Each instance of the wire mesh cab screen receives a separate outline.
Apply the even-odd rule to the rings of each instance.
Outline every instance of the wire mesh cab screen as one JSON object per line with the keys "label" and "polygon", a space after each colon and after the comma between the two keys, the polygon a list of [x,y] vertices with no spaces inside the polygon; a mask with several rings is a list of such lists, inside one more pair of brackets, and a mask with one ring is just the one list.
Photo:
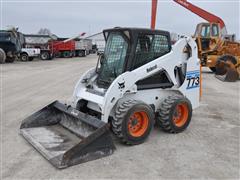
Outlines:
{"label": "wire mesh cab screen", "polygon": [[108,35],[106,44],[104,52],[104,59],[102,65],[101,63],[100,75],[100,79],[103,80],[107,81],[111,81],[114,79],[123,72],[124,68],[124,64],[126,57],[128,48],[128,44],[126,40],[120,32],[110,32]]}
{"label": "wire mesh cab screen", "polygon": [[170,52],[171,47],[170,47],[168,38],[166,35],[156,34],[139,34],[138,36],[134,61],[133,69],[135,69],[145,64],[169,52]]}

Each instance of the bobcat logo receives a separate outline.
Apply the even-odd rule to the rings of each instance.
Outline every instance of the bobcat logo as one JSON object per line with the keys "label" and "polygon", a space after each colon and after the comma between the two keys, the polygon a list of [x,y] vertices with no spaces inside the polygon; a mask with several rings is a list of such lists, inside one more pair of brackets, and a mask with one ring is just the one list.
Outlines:
{"label": "bobcat logo", "polygon": [[125,87],[125,81],[124,81],[121,83],[118,82],[119,88],[120,89],[124,89]]}

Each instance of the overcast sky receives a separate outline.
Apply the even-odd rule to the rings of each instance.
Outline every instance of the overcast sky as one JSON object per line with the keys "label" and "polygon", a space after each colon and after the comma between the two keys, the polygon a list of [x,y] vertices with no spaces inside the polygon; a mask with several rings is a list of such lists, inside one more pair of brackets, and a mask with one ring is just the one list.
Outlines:
{"label": "overcast sky", "polygon": [[[23,1],[19,0],[2,0],[2,9],[1,14],[2,24],[2,28],[4,28],[8,25],[13,25],[18,27],[24,33],[37,33],[40,28],[48,28],[55,34],[62,37],[71,37],[81,32],[85,32],[89,35],[102,31],[104,29],[118,26],[127,27],[150,27],[151,7],[151,0],[140,1],[130,1],[126,0],[116,1],[112,0],[104,1],[75,1],[60,0],[42,1],[27,0]],[[167,1],[159,0],[158,4],[157,21],[156,26],[158,29],[162,29],[183,34],[192,35],[195,30],[196,25],[204,20],[195,15],[171,0]],[[240,5],[239,0],[207,0],[190,0],[189,1],[202,8],[219,16],[224,20],[229,34],[236,33],[238,40],[240,36],[239,29],[239,20],[240,22],[239,13]]]}

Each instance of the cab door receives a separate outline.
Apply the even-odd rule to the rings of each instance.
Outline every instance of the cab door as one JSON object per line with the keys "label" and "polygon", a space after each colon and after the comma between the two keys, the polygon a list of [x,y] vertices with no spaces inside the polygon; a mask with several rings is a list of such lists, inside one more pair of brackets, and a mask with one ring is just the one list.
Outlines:
{"label": "cab door", "polygon": [[211,35],[211,29],[210,24],[202,24],[200,27],[200,39],[201,47],[202,51],[206,51],[209,50],[210,41],[211,37],[210,39]]}

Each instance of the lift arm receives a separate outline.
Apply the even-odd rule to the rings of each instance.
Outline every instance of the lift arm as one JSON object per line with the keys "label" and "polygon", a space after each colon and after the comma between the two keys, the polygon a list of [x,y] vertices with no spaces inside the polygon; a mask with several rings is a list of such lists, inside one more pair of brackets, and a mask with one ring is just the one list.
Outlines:
{"label": "lift arm", "polygon": [[[219,17],[212,14],[211,13],[204,10],[199,7],[196,6],[190,3],[186,0],[172,0],[175,2],[179,4],[192,12],[197,15],[201,17],[211,23],[219,23],[220,25],[221,30],[226,29],[224,21]],[[154,29],[155,27],[156,16],[157,8],[157,1],[159,0],[152,0],[152,7],[151,24],[151,28]]]}
{"label": "lift arm", "polygon": [[186,0],[173,0],[177,3],[189,10],[195,14],[206,20],[211,23],[218,23],[220,24],[220,28],[223,29],[225,28],[225,24],[223,20],[219,17],[214,15],[215,14],[211,14],[211,13],[204,10],[199,7],[196,6],[192,4]]}
{"label": "lift arm", "polygon": [[151,29],[155,29],[156,18],[157,8],[157,4],[158,0],[152,0],[152,4],[151,15]]}

